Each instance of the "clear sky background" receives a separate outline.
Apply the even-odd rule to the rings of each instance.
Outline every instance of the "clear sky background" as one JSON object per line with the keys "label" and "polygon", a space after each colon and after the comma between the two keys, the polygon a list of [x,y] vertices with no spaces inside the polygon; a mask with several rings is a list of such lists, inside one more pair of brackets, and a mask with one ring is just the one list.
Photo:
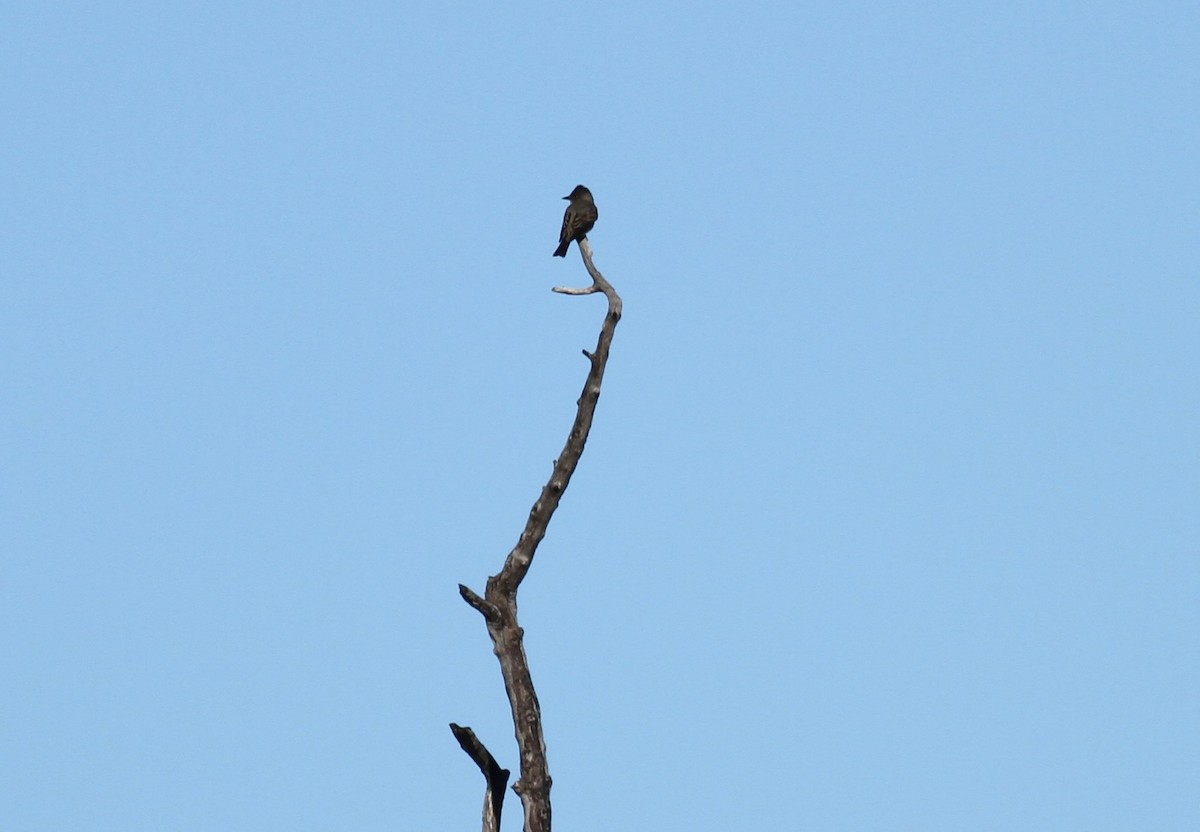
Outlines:
{"label": "clear sky background", "polygon": [[[507,702],[481,619],[457,597],[458,581],[480,590],[513,544],[567,432],[605,306],[600,298],[552,295],[551,285],[587,283],[577,252],[552,260],[566,192],[583,182],[597,195],[596,262],[626,301],[591,441],[520,596],[528,650],[544,711],[558,830],[1196,830],[1200,824],[1200,8],[1194,3],[85,3],[12,3],[0,10],[0,824],[6,832],[477,830],[484,782],[446,726],[470,724],[506,767],[517,767]],[[510,795],[505,828],[520,829],[519,801]]]}

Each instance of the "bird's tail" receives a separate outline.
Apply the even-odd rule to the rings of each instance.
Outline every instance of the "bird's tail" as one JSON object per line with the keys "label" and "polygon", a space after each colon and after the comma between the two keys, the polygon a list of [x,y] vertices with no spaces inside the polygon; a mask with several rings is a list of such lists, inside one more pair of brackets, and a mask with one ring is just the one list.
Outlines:
{"label": "bird's tail", "polygon": [[559,244],[553,255],[557,257],[565,257],[567,251],[572,240],[568,239]]}

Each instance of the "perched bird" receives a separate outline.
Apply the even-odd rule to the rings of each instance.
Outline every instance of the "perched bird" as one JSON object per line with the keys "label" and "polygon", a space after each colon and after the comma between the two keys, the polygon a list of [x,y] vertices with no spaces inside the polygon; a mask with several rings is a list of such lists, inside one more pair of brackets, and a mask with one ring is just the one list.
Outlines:
{"label": "perched bird", "polygon": [[564,257],[571,242],[582,239],[593,227],[598,217],[598,211],[589,188],[578,184],[569,195],[563,198],[569,201],[564,216],[558,247],[553,256]]}

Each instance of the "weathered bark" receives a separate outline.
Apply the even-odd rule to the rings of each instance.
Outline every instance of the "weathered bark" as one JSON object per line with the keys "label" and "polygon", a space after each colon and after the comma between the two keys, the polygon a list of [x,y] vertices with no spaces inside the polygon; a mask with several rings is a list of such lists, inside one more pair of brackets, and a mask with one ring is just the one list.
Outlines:
{"label": "weathered bark", "polygon": [[[622,313],[622,301],[614,289],[594,267],[589,243],[585,237],[579,241],[579,250],[594,285],[580,289],[557,287],[553,291],[565,294],[604,293],[609,304],[594,353],[583,350],[591,364],[577,407],[577,413],[563,451],[554,464],[552,474],[532,508],[520,538],[507,557],[500,573],[488,578],[483,598],[462,584],[458,585],[461,597],[483,615],[500,666],[511,709],[520,756],[520,777],[513,787],[524,807],[524,832],[551,832],[550,792],[552,781],[549,773],[540,710],[523,644],[523,631],[517,621],[517,591],[528,570],[581,457],[591,427],[614,332]],[[499,832],[499,801],[494,806],[496,827],[488,829],[486,803],[484,832]],[[457,737],[461,731],[470,731],[452,726]]]}
{"label": "weathered bark", "polygon": [[463,750],[472,758],[485,776],[486,786],[483,810],[483,832],[499,832],[504,793],[510,773],[507,769],[502,768],[470,728],[451,723],[450,727]]}

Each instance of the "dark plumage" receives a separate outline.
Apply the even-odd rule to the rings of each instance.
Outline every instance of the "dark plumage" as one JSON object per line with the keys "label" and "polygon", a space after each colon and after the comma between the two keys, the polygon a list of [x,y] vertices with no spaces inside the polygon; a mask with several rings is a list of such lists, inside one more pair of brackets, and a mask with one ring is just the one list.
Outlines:
{"label": "dark plumage", "polygon": [[562,199],[570,200],[564,215],[558,246],[553,256],[564,257],[571,242],[582,239],[593,227],[598,217],[598,211],[589,188],[578,184],[569,195]]}

